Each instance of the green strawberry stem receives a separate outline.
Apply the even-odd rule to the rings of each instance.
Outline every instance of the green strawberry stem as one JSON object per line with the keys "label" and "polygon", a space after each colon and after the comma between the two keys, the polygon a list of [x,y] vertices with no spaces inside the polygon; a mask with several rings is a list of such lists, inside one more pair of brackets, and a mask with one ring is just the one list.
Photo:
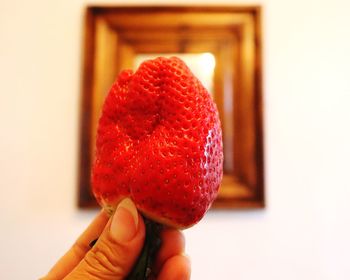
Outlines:
{"label": "green strawberry stem", "polygon": [[144,280],[153,279],[154,276],[152,271],[156,255],[161,245],[161,241],[160,234],[162,227],[162,225],[155,222],[143,216],[146,228],[146,233],[144,245],[140,255],[132,270],[126,279],[129,280]]}

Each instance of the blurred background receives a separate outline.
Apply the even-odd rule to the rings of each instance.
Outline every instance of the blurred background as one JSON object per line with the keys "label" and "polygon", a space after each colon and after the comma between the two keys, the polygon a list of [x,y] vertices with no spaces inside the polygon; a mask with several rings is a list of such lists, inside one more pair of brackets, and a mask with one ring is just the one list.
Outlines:
{"label": "blurred background", "polygon": [[[193,279],[237,279],[241,280],[270,279],[350,279],[350,208],[349,149],[350,137],[348,108],[350,104],[350,31],[349,2],[340,0],[303,1],[299,0],[223,1],[196,1],[190,5],[257,4],[263,6],[263,76],[265,147],[266,209],[245,211],[211,211],[197,226],[185,231],[188,253],[192,258]],[[1,250],[0,255],[0,279],[36,279],[45,274],[54,263],[70,246],[96,213],[92,210],[78,210],[77,203],[79,115],[80,109],[83,13],[87,4],[143,5],[188,4],[187,1],[85,1],[1,0],[0,19],[0,213],[1,220],[0,229]]]}

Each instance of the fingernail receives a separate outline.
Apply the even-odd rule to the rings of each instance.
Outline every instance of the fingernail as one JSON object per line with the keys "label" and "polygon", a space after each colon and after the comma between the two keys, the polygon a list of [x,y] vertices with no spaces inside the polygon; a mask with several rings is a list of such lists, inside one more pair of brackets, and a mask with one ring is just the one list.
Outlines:
{"label": "fingernail", "polygon": [[127,242],[133,239],[137,231],[138,225],[138,213],[134,203],[129,198],[125,198],[125,199],[121,201],[116,210],[113,216],[110,231],[111,236],[118,242]]}

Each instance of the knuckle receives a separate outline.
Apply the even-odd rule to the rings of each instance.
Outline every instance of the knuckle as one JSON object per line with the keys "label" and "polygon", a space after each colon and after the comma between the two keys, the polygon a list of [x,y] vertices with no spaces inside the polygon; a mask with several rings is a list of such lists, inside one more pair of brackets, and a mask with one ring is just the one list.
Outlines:
{"label": "knuckle", "polygon": [[103,239],[102,238],[99,242],[98,246],[93,247],[85,256],[85,260],[90,270],[89,272],[93,274],[98,272],[99,277],[104,277],[108,279],[119,277],[121,278],[125,275],[124,266],[121,262],[122,262],[123,258],[118,252],[118,250],[113,250],[108,242]]}

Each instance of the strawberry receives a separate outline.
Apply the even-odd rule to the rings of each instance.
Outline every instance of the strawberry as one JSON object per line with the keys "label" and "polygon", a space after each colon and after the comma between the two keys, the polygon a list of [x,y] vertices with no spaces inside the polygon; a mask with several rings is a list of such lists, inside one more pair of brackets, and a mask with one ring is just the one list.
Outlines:
{"label": "strawberry", "polygon": [[130,197],[143,215],[156,222],[178,228],[187,228],[198,222],[206,212],[215,198],[222,178],[222,166],[223,160],[221,127],[216,106],[207,91],[180,58],[164,58],[160,57],[143,63],[134,74],[129,70],[121,72],[105,99],[98,127],[96,145],[96,159],[93,166],[92,175],[93,192],[99,203],[111,213],[123,198]]}

